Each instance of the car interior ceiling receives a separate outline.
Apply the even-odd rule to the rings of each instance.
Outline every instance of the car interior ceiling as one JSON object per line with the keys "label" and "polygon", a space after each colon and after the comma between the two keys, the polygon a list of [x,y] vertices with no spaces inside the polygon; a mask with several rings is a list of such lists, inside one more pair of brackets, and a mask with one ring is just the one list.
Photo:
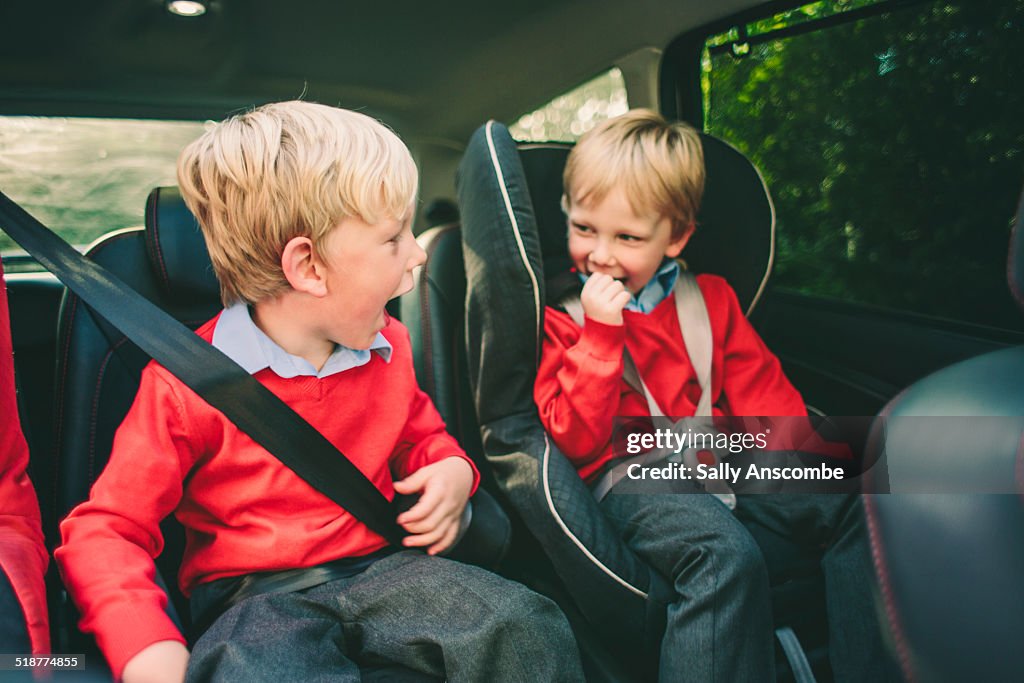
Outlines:
{"label": "car interior ceiling", "polygon": [[93,3],[68,3],[58,13],[45,3],[6,3],[0,27],[0,112],[4,114],[217,119],[257,102],[302,98],[359,108],[386,121],[408,140],[424,137],[462,145],[483,119],[516,117],[640,48],[663,46],[677,33],[760,3],[747,0],[714,2],[649,0],[634,7],[628,24],[614,19],[623,7],[615,1],[533,0],[512,4],[482,4],[464,0],[442,3],[338,3],[331,0],[296,0],[284,10],[265,0],[240,3],[221,2],[196,25],[167,14],[160,3],[103,0]]}

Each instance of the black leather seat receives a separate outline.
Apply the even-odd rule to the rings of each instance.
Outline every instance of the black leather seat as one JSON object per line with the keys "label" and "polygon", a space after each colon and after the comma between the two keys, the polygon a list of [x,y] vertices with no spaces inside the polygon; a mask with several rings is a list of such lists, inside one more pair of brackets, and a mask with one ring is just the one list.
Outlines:
{"label": "black leather seat", "polygon": [[[884,610],[903,674],[910,681],[1019,680],[1024,670],[1024,651],[1019,642],[1024,629],[1024,396],[1024,345],[974,357],[941,370],[908,387],[888,404],[875,424],[874,435],[882,457],[873,483],[882,490],[887,486],[892,495],[866,496],[866,510]],[[1024,199],[1022,195],[1011,237],[1008,270],[1010,289],[1024,311]]]}
{"label": "black leather seat", "polygon": [[[59,328],[57,437],[58,479],[57,508],[60,518],[88,497],[89,489],[106,463],[115,431],[135,398],[140,374],[149,358],[69,291],[63,300]],[[91,248],[87,255],[184,324],[194,329],[215,315],[221,308],[219,289],[199,227],[184,203],[176,187],[154,189],[146,204],[146,228],[117,231],[104,237]],[[184,543],[184,531],[172,517],[162,524],[166,547],[155,563],[170,598],[168,610],[186,635],[190,629],[188,601],[177,588],[177,576]],[[62,590],[51,603],[56,634],[54,652],[89,652],[93,670],[104,666],[92,638],[77,631],[78,614]],[[385,665],[363,668],[365,680],[427,681],[432,679],[402,667]]]}
{"label": "black leather seat", "polygon": [[468,371],[465,347],[464,304],[466,286],[459,223],[449,223],[432,227],[416,238],[427,253],[427,264],[416,272],[413,290],[399,298],[400,318],[410,331],[416,376],[421,388],[432,398],[450,432],[481,468],[482,477],[491,473],[482,455],[482,447],[468,380]]}
{"label": "black leather seat", "polygon": [[[612,531],[573,468],[548,440],[536,415],[532,394],[545,299],[544,271],[563,272],[569,267],[565,241],[565,218],[560,207],[563,168],[570,146],[561,144],[515,144],[502,125],[491,122],[474,134],[459,170],[459,194],[463,225],[434,228],[419,237],[430,255],[414,290],[402,299],[402,314],[411,331],[420,384],[430,393],[451,430],[471,452],[534,539],[538,539],[560,581],[536,580],[544,574],[522,533],[511,558],[527,569],[521,579],[558,598],[581,638],[611,650],[613,657],[590,665],[593,677],[617,680],[649,676],[664,626],[664,604],[671,594],[666,581],[637,558]],[[704,136],[708,181],[698,232],[684,256],[698,272],[716,272],[730,279],[748,315],[760,297],[770,270],[774,243],[774,209],[759,173],[742,154],[721,141]],[[823,580],[815,564],[786,539],[775,537],[761,543],[790,559],[790,575],[805,582],[774,593],[780,604],[823,603]],[[825,643],[823,613],[805,620]]]}

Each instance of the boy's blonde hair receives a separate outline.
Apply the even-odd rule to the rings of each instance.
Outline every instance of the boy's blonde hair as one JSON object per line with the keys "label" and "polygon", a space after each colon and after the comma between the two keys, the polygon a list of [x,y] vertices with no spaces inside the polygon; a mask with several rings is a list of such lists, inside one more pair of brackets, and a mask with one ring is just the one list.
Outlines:
{"label": "boy's blonde hair", "polygon": [[283,250],[288,241],[297,236],[310,237],[315,252],[322,257],[323,240],[343,218],[357,217],[371,224],[388,217],[404,220],[412,211],[417,191],[417,170],[408,149],[390,129],[364,114],[308,102],[294,101],[268,104],[215,125],[183,150],[178,160],[177,177],[184,200],[201,225],[226,306],[241,300],[252,304],[287,290],[289,286],[280,264]]}
{"label": "boy's blonde hair", "polygon": [[564,172],[563,183],[565,190],[563,204],[567,209],[573,202],[582,203],[600,202],[615,186],[623,188],[634,212],[655,214],[671,219],[673,239],[681,237],[689,226],[695,223],[704,186],[705,173],[702,148],[697,131],[685,122],[669,123],[656,112],[646,109],[636,109],[602,122],[582,136],[569,155]]}

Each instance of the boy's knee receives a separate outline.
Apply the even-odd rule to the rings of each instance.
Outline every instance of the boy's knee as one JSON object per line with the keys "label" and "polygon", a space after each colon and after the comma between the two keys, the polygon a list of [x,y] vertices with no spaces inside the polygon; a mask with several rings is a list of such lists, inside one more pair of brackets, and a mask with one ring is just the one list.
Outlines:
{"label": "boy's knee", "polygon": [[[486,636],[490,641],[488,648],[496,652],[511,645],[521,654],[531,652],[537,656],[549,657],[553,653],[576,653],[575,638],[564,614],[553,601],[522,586],[510,582],[508,589],[503,591],[496,599],[490,601],[490,625]],[[481,631],[477,631],[480,636],[485,634]]]}
{"label": "boy's knee", "polygon": [[567,621],[561,609],[550,599],[517,584],[514,589],[507,591],[503,596],[495,615],[503,623],[517,630],[557,640],[563,639],[571,640],[573,637]]}
{"label": "boy's knee", "polygon": [[719,575],[729,580],[736,580],[746,583],[758,583],[768,587],[768,570],[762,553],[754,538],[745,530],[739,529],[734,532],[720,536],[712,550]]}
{"label": "boy's knee", "polygon": [[473,680],[544,681],[582,681],[583,677],[575,638],[563,613],[553,601],[513,582],[506,582],[500,590],[478,595],[480,607],[484,607],[484,614],[463,624],[462,651],[471,654],[473,674],[468,677]]}

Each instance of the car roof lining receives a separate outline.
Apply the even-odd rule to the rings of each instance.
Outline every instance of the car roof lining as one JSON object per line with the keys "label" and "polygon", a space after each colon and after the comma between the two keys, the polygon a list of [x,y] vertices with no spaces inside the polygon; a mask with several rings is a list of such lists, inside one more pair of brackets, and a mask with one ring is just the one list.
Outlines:
{"label": "car roof lining", "polygon": [[141,3],[136,0],[96,0],[90,3],[65,3],[57,13],[52,3],[4,3],[0,16],[0,114],[153,118],[216,119],[254,104],[298,97],[358,109],[385,120],[407,139],[428,136],[462,143],[485,118],[511,119],[594,76],[640,48],[665,46],[676,34],[761,3],[753,0],[724,0],[712,4],[697,0],[640,0],[627,6],[631,21],[622,21],[624,6],[617,0],[523,0],[517,4],[494,5],[462,0],[443,3],[339,3],[334,0],[299,0],[279,6],[264,0],[219,0],[205,18],[188,20],[166,14],[160,2]]}

